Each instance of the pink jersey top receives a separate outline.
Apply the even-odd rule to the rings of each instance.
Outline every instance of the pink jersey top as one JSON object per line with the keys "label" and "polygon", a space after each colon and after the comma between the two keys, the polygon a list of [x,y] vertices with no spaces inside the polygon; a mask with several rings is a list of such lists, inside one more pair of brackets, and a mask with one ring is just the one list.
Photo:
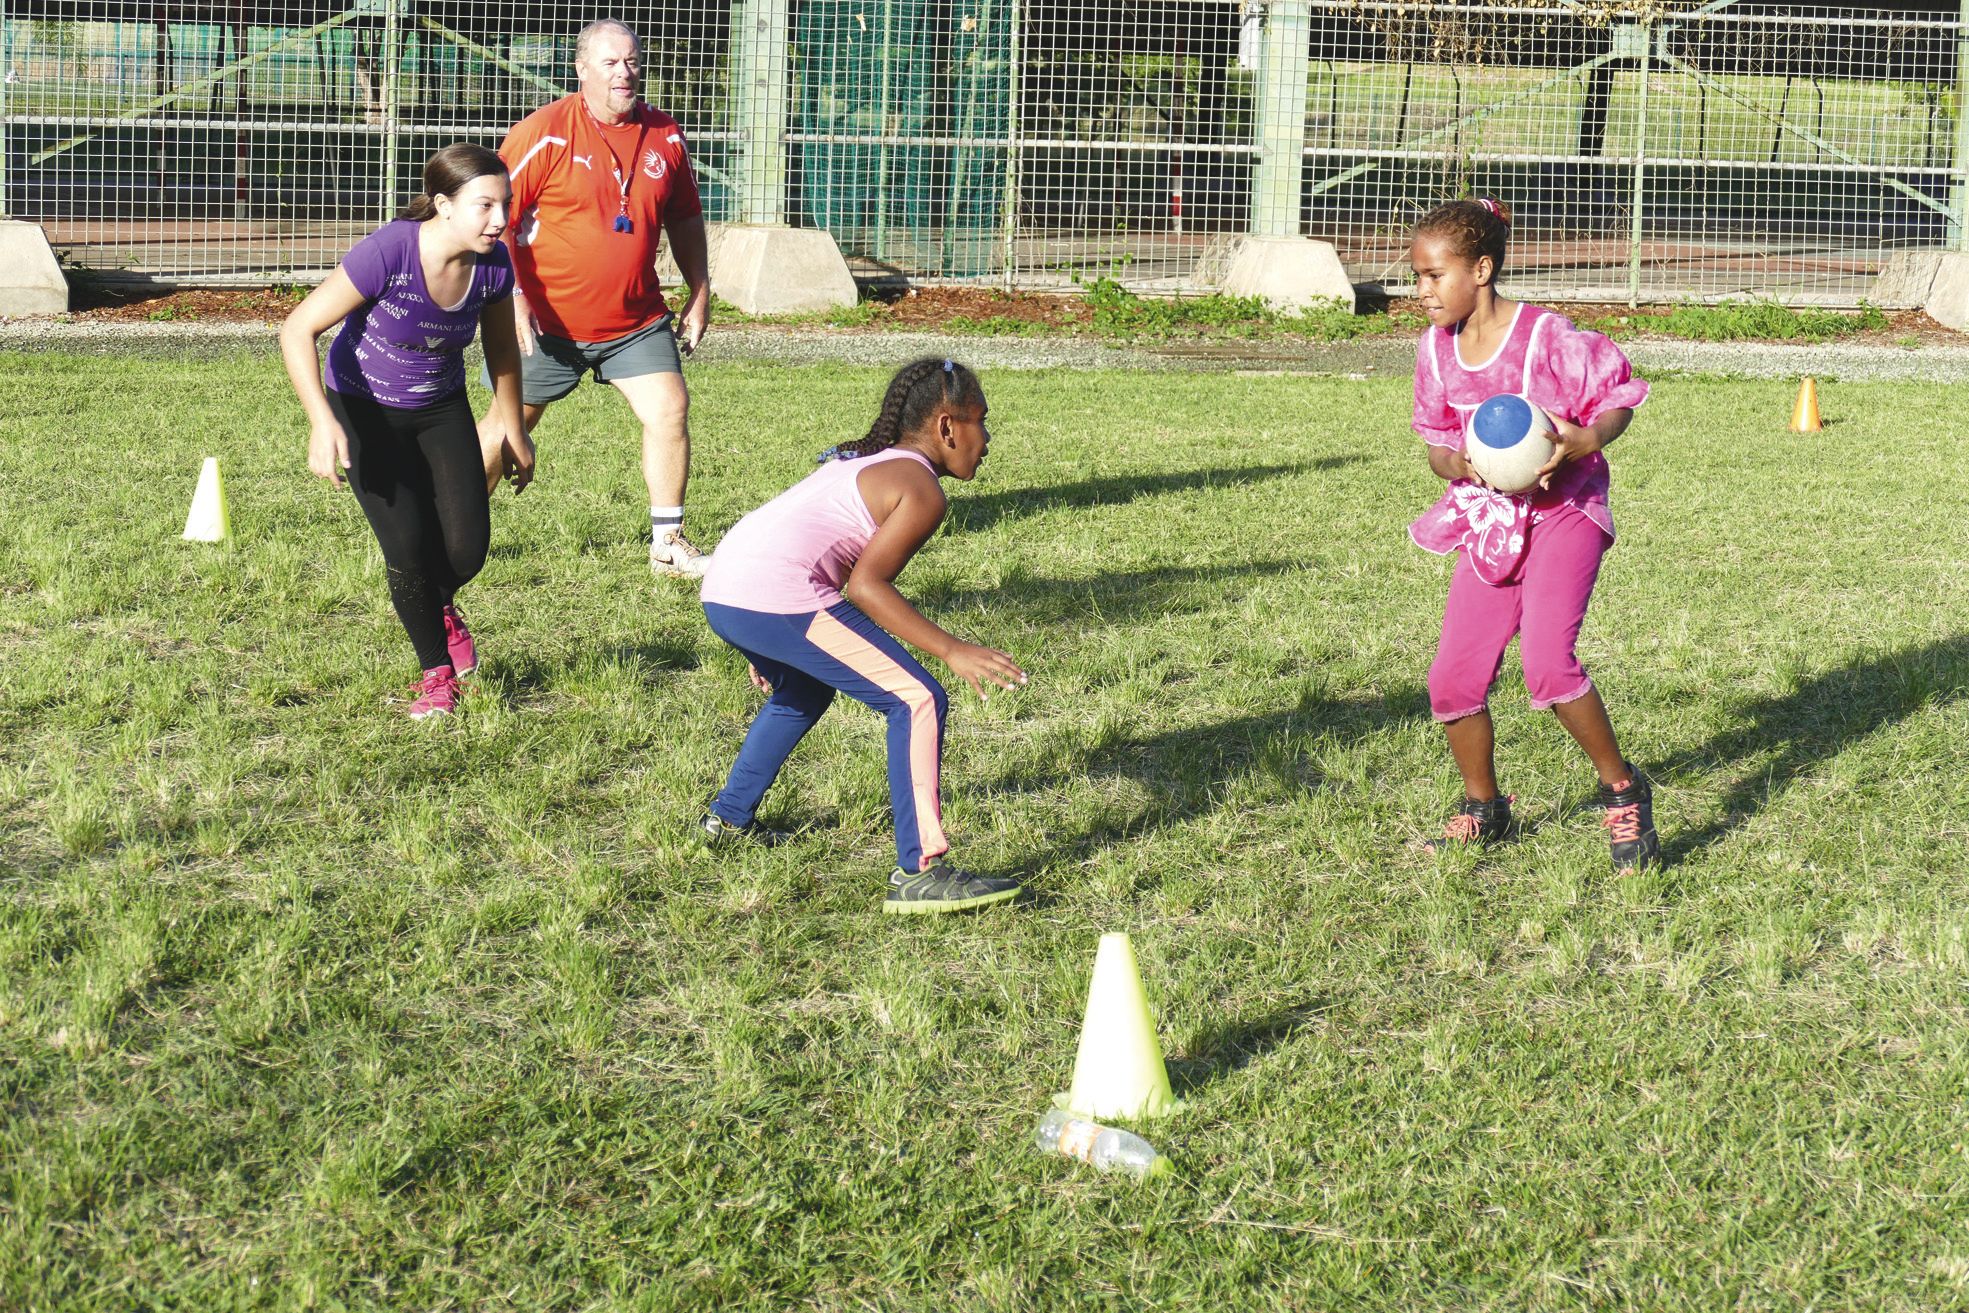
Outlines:
{"label": "pink jersey top", "polygon": [[798,614],[822,610],[843,600],[840,589],[877,527],[857,486],[859,473],[874,465],[895,459],[914,459],[935,474],[931,461],[914,451],[892,448],[859,458],[830,461],[785,492],[742,518],[717,544],[702,586],[701,601],[774,614]]}
{"label": "pink jersey top", "polygon": [[[1576,329],[1567,318],[1541,307],[1521,303],[1506,337],[1489,360],[1468,366],[1459,354],[1460,326],[1447,332],[1431,325],[1419,341],[1414,386],[1413,428],[1428,444],[1463,451],[1469,418],[1482,402],[1501,393],[1519,393],[1554,416],[1585,427],[1609,410],[1639,406],[1649,394],[1648,382],[1634,376],[1626,356],[1604,334]],[[1465,549],[1479,577],[1492,584],[1508,581],[1522,559],[1527,527],[1568,506],[1579,510],[1612,537],[1614,530],[1608,502],[1609,470],[1604,455],[1561,464],[1549,488],[1508,496],[1464,479],[1452,481],[1442,498],[1410,526],[1410,536],[1420,546],[1439,555]]]}

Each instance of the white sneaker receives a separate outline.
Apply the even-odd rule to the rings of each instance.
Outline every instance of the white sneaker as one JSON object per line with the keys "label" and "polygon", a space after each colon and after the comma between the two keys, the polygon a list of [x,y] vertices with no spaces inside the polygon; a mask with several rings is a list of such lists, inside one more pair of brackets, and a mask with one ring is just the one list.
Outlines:
{"label": "white sneaker", "polygon": [[708,568],[709,557],[693,545],[680,529],[670,529],[653,539],[650,550],[650,567],[653,574],[662,577],[701,579]]}

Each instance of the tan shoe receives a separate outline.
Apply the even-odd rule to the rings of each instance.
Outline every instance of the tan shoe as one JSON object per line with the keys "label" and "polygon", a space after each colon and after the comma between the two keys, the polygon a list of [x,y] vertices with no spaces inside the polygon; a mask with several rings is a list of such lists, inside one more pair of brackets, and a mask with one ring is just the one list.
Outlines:
{"label": "tan shoe", "polygon": [[650,567],[653,574],[662,577],[701,579],[708,568],[709,557],[693,545],[680,529],[670,529],[655,537],[650,548]]}

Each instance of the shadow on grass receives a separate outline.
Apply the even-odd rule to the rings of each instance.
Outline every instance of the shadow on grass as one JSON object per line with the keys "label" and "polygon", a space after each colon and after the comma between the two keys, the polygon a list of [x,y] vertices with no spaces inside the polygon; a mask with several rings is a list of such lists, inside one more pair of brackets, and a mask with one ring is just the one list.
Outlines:
{"label": "shadow on grass", "polygon": [[1076,833],[1048,835],[1052,843],[1034,848],[1023,864],[1033,871],[1079,862],[1106,846],[1178,825],[1221,807],[1235,787],[1248,787],[1258,803],[1284,801],[1315,791],[1324,781],[1303,755],[1304,740],[1323,734],[1359,739],[1413,719],[1424,694],[1405,689],[1383,697],[1337,700],[1307,695],[1291,708],[1253,714],[1209,725],[1145,735],[1114,734],[1071,745],[1040,767],[1014,763],[982,786],[987,794],[1011,794],[1081,786],[1091,779],[1120,776],[1138,781],[1151,799],[1122,815],[1105,808]]}
{"label": "shadow on grass", "polygon": [[1142,498],[1172,492],[1222,488],[1337,469],[1366,459],[1361,455],[1341,454],[1298,463],[1223,467],[1158,474],[1106,476],[1066,483],[1011,489],[974,496],[959,495],[951,498],[950,524],[953,531],[976,531],[1006,521],[1056,509],[1072,509],[1125,504]]}
{"label": "shadow on grass", "polygon": [[1669,835],[1665,855],[1671,862],[1721,843],[1817,765],[1836,757],[1846,746],[1905,719],[1930,703],[1961,696],[1969,689],[1969,636],[1959,636],[1866,658],[1806,680],[1788,695],[1762,699],[1741,708],[1741,723],[1689,752],[1679,765],[1686,769],[1739,767],[1738,776],[1724,794],[1718,819],[1691,833]]}
{"label": "shadow on grass", "polygon": [[647,531],[639,533],[632,522],[620,532],[585,534],[577,540],[545,541],[503,541],[492,544],[487,550],[487,560],[513,561],[545,556],[565,556],[571,547],[573,554],[583,556],[610,555],[615,553],[634,554],[647,550]]}
{"label": "shadow on grass", "polygon": [[1332,1007],[1332,1000],[1316,996],[1252,1019],[1224,1021],[1203,1031],[1189,1046],[1187,1056],[1166,1062],[1173,1091],[1180,1099],[1244,1067],[1286,1042]]}
{"label": "shadow on grass", "polygon": [[1303,563],[1295,560],[1264,561],[1164,567],[1081,578],[1059,579],[1008,573],[1002,584],[992,589],[950,589],[929,585],[909,594],[919,605],[930,610],[995,609],[1033,623],[1117,621],[1147,615],[1168,616],[1222,608],[1226,604],[1222,586],[1233,579],[1274,577],[1303,569]]}
{"label": "shadow on grass", "polygon": [[653,638],[645,642],[613,645],[600,650],[603,661],[634,666],[648,674],[698,669],[701,663],[698,647],[694,643],[673,639]]}
{"label": "shadow on grass", "polygon": [[611,645],[587,652],[573,661],[545,661],[526,654],[496,657],[486,663],[487,683],[509,704],[518,704],[569,680],[571,676],[602,666],[618,665],[632,670],[649,682],[660,678],[666,673],[697,669],[701,663],[697,645],[675,639],[653,638],[646,642]]}

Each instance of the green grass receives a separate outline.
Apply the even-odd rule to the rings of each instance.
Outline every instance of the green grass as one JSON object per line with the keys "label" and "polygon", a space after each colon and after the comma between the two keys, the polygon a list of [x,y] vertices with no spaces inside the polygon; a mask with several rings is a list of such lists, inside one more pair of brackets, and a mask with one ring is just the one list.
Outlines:
{"label": "green grass", "polygon": [[1770,301],[1709,305],[1682,305],[1656,316],[1616,316],[1611,320],[1590,321],[1585,325],[1618,337],[1639,329],[1651,334],[1695,341],[1777,341],[1819,344],[1871,331],[1887,329],[1890,320],[1879,308],[1868,306],[1856,313],[1832,310],[1796,309]]}
{"label": "green grass", "polygon": [[[353,503],[304,475],[300,418],[265,355],[174,361],[0,356],[0,804],[0,1308],[1940,1308],[1969,1301],[1965,841],[1969,836],[1969,529],[1952,390],[1911,385],[1827,387],[1823,436],[1789,437],[1790,384],[1668,379],[1615,453],[1617,546],[1581,642],[1633,756],[1657,774],[1669,870],[1616,881],[1585,800],[1590,772],[1506,669],[1497,699],[1504,775],[1531,833],[1485,858],[1414,853],[1457,794],[1423,691],[1447,570],[1402,532],[1435,493],[1407,424],[1405,380],[1038,373],[993,376],[994,453],[903,583],[944,624],[1020,657],[1031,687],[951,714],[946,817],[966,860],[1031,875],[1035,905],[952,921],[877,915],[889,850],[879,722],[844,704],[802,746],[767,816],[809,828],[791,849],[707,859],[687,839],[757,701],[683,589],[649,585],[633,440],[616,399],[587,387],[548,418],[537,487],[497,502],[491,564],[467,597],[487,663],[462,715],[432,727],[399,716],[413,661],[386,605],[378,554]],[[1096,936],[1131,931],[1185,1114],[1146,1129],[1179,1173],[1143,1189],[1035,1155],[1026,1140],[1051,1093],[1066,1087]],[[883,381],[874,370],[696,367],[693,520],[708,541],[864,419]],[[201,454],[224,457],[236,539],[215,549],[177,540]]]}

